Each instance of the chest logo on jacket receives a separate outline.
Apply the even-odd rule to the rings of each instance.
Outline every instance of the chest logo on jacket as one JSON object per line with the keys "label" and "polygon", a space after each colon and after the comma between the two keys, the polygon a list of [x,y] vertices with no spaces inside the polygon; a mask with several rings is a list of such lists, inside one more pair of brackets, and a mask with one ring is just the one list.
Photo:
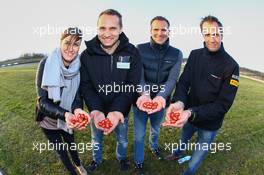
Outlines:
{"label": "chest logo on jacket", "polygon": [[130,56],[119,56],[118,58],[117,65],[117,69],[130,69]]}

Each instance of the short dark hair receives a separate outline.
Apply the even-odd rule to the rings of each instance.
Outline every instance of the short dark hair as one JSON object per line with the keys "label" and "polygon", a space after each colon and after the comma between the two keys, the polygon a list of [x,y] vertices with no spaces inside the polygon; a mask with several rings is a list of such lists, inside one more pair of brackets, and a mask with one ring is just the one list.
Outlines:
{"label": "short dark hair", "polygon": [[75,27],[70,27],[65,30],[64,31],[61,35],[61,36],[60,40],[62,41],[64,39],[69,36],[73,36],[71,38],[75,41],[77,41],[81,39],[82,39],[83,34],[82,33],[82,32],[79,28]]}
{"label": "short dark hair", "polygon": [[208,23],[216,22],[217,23],[219,27],[223,27],[222,23],[218,20],[218,18],[214,16],[209,15],[207,16],[201,19],[203,20],[200,22],[200,28],[202,32],[202,26],[204,23],[205,22],[210,22]]}
{"label": "short dark hair", "polygon": [[161,21],[165,21],[168,25],[168,29],[170,27],[170,23],[169,22],[165,17],[161,16],[157,16],[155,17],[151,20],[150,25],[152,25],[153,21],[157,20]]}
{"label": "short dark hair", "polygon": [[99,14],[98,20],[102,15],[110,15],[117,16],[119,19],[119,24],[121,28],[123,27],[122,20],[122,15],[116,10],[112,9],[109,9],[105,10]]}

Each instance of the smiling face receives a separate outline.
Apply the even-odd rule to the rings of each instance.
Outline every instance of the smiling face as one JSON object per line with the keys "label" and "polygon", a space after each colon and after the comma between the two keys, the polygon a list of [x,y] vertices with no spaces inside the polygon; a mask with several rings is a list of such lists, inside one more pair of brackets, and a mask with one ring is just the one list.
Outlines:
{"label": "smiling face", "polygon": [[151,25],[151,31],[150,31],[152,39],[158,44],[164,44],[167,40],[169,36],[169,27],[167,22],[162,20],[154,20]]}
{"label": "smiling face", "polygon": [[61,41],[60,50],[61,48],[61,52],[63,59],[63,61],[66,66],[70,64],[76,57],[79,51],[81,43],[81,39],[78,40],[74,35],[70,35],[66,37]]}
{"label": "smiling face", "polygon": [[119,19],[118,16],[114,15],[110,15],[104,14],[99,17],[97,25],[98,38],[100,41],[103,47],[108,49],[113,47],[117,42],[119,38],[119,36],[122,32],[122,28],[120,25]]}
{"label": "smiling face", "polygon": [[218,51],[220,49],[223,36],[221,32],[222,30],[218,24],[216,23],[218,22],[204,22],[202,26],[202,32],[205,44],[209,51],[214,52]]}

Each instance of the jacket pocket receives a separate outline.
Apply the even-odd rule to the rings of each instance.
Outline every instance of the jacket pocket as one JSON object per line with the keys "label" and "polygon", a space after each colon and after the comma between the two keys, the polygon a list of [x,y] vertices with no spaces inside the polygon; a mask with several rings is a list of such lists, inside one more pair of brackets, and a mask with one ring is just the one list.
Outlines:
{"label": "jacket pocket", "polygon": [[208,81],[211,88],[212,87],[211,91],[212,90],[214,92],[219,90],[221,86],[222,81],[222,77],[217,74],[211,73],[209,73],[208,77]]}
{"label": "jacket pocket", "polygon": [[169,70],[176,64],[176,60],[165,59],[164,61],[163,59],[163,66],[164,70]]}

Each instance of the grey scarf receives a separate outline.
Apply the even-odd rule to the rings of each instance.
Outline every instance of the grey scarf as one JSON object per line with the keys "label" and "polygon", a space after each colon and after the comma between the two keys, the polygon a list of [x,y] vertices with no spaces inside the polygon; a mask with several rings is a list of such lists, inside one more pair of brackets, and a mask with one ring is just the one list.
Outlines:
{"label": "grey scarf", "polygon": [[[48,58],[47,58],[43,72],[42,83],[41,87],[49,92],[48,93],[48,98],[56,102],[60,101],[60,107],[61,107],[69,111],[71,111],[71,106],[74,99],[79,86],[80,80],[80,75],[79,71],[80,67],[80,59],[79,55],[71,62],[68,68],[68,70],[64,65],[62,59],[60,48],[56,48]],[[72,133],[72,129],[67,128],[66,123],[58,118],[57,127],[66,131],[67,132]],[[61,89],[63,89],[62,91],[61,93]]]}

